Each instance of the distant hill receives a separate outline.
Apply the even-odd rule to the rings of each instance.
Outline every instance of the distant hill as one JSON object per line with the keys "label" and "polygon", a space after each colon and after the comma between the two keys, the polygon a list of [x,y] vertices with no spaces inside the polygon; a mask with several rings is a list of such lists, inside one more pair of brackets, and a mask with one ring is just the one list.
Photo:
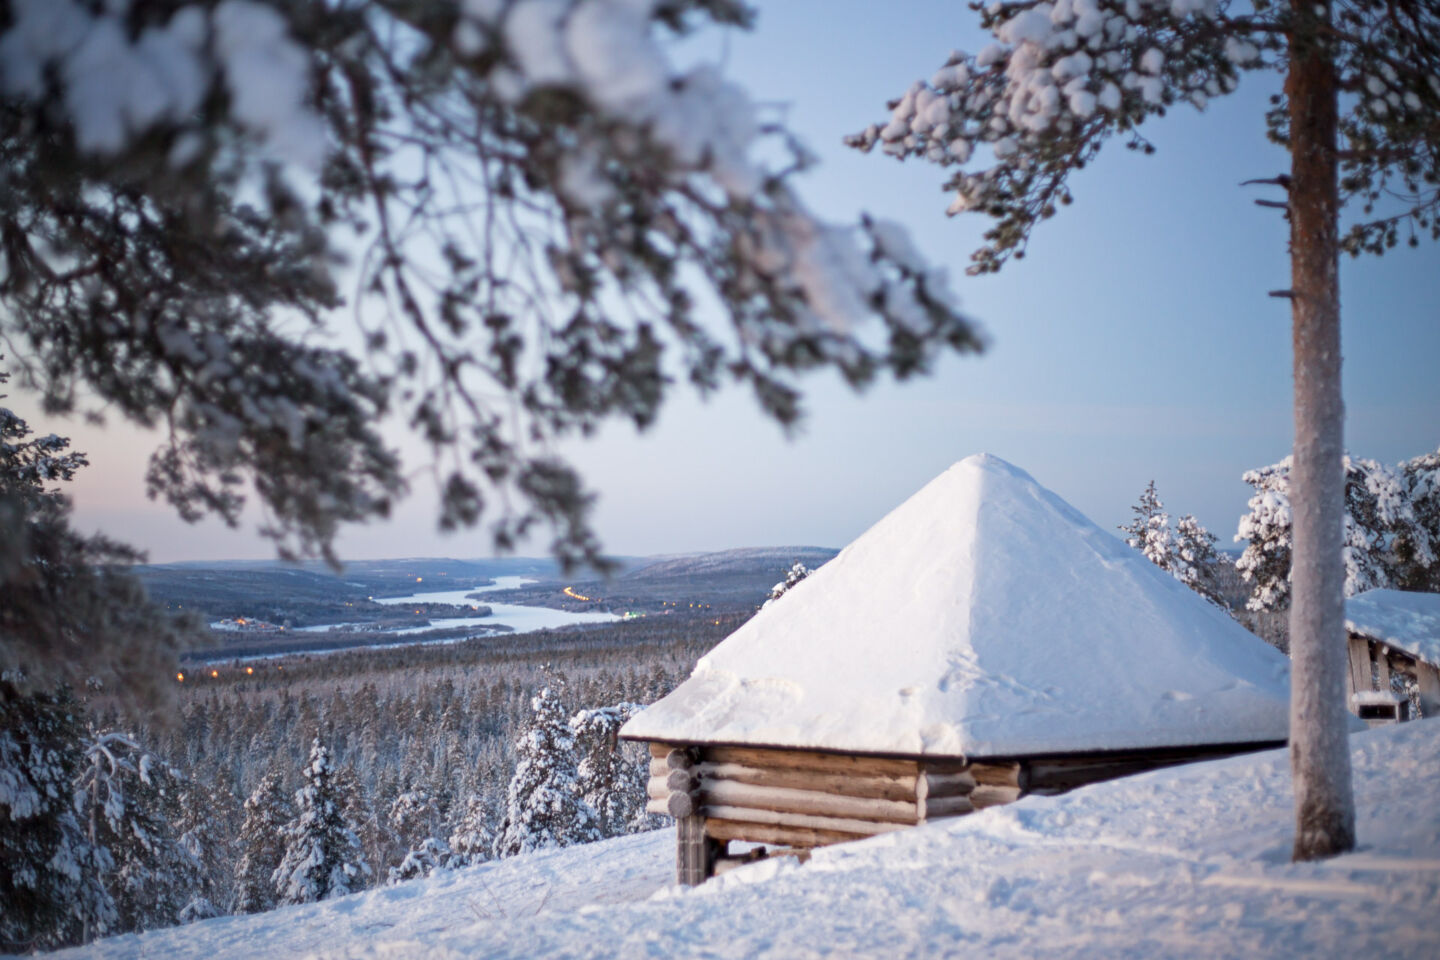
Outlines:
{"label": "distant hill", "polygon": [[811,568],[817,567],[835,556],[838,550],[809,546],[740,548],[716,552],[665,556],[643,561],[623,575],[623,579],[646,579],[727,575],[761,574],[782,580],[785,572],[794,562],[799,561]]}

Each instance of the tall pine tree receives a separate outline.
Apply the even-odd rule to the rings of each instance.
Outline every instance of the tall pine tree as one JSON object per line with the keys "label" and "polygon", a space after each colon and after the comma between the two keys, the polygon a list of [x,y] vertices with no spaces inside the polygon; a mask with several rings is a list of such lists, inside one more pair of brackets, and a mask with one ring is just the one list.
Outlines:
{"label": "tall pine tree", "polygon": [[[1291,483],[1293,546],[1290,622],[1292,660],[1291,757],[1296,803],[1295,859],[1315,859],[1350,850],[1356,842],[1345,697],[1343,418],[1338,258],[1342,251],[1383,253],[1403,236],[1414,246],[1423,234],[1440,237],[1440,12],[1436,3],[1401,0],[1008,0],[974,7],[996,41],[974,57],[956,53],[927,83],[919,82],[893,104],[889,119],[850,139],[853,146],[960,168],[947,183],[956,192],[949,212],[981,212],[996,220],[973,257],[972,273],[992,272],[1023,252],[1033,227],[1071,201],[1070,176],[1093,160],[1107,139],[1120,135],[1132,148],[1154,151],[1139,129],[1143,122],[1188,102],[1197,108],[1236,89],[1241,71],[1268,70],[1284,75],[1283,93],[1264,117],[1270,138],[1289,149],[1289,170],[1260,181],[1278,189],[1289,227],[1290,281],[1271,294],[1289,303],[1292,321],[1295,444]],[[1363,213],[1342,237],[1339,214],[1345,201],[1356,201]]]}

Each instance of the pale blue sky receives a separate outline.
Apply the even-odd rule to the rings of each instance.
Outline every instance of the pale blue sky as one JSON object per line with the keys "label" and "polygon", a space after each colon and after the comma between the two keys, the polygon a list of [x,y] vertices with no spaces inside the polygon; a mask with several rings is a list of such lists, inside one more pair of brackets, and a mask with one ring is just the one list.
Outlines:
{"label": "pale blue sky", "polygon": [[[1288,304],[1265,293],[1287,285],[1286,228],[1277,213],[1251,204],[1261,194],[1238,183],[1284,170],[1287,157],[1264,140],[1262,114],[1272,78],[1260,74],[1201,114],[1187,107],[1145,126],[1160,152],[1145,158],[1115,142],[1072,184],[1077,202],[1036,232],[1028,257],[991,278],[966,278],[964,268],[987,219],[945,217],[940,168],[848,151],[839,139],[884,116],[884,103],[943,63],[951,48],[976,49],[984,43],[964,2],[788,1],[762,4],[756,33],[702,42],[757,99],[775,104],[823,161],[803,190],[813,207],[831,220],[850,220],[861,210],[906,223],[921,250],[949,269],[962,305],[989,330],[994,346],[984,357],[948,360],[927,381],[877,387],[858,399],[827,376],[811,379],[806,428],[788,443],[743,394],[730,393],[704,404],[681,393],[644,438],[620,424],[569,451],[602,495],[597,525],[609,550],[640,554],[774,544],[843,545],[953,461],[983,449],[1013,461],[1107,527],[1123,521],[1141,489],[1152,477],[1171,512],[1193,512],[1228,544],[1249,492],[1239,474],[1285,456],[1291,441]],[[1343,264],[1347,444],[1353,453],[1393,462],[1440,446],[1440,247],[1427,245]],[[144,446],[125,435],[98,436],[78,424],[46,426],[71,433],[96,464],[78,490],[81,521],[147,548],[155,561],[268,555],[268,547],[252,534],[186,526],[143,498]],[[485,555],[483,536],[434,534],[433,500],[423,482],[395,523],[353,531],[341,543],[348,556]]]}

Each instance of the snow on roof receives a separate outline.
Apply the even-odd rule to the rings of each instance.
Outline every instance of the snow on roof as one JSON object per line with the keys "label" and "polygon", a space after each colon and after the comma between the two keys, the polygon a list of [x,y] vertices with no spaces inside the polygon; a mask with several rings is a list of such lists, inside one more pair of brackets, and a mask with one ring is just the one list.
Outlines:
{"label": "snow on roof", "polygon": [[1284,740],[1288,729],[1288,660],[1016,467],[983,453],[959,462],[906,501],[776,603],[762,611],[701,659],[687,682],[627,723],[622,733],[632,739],[761,745],[906,755],[1001,756]]}
{"label": "snow on roof", "polygon": [[1374,589],[1346,599],[1346,630],[1406,652],[1427,663],[1440,666],[1440,594],[1410,592],[1391,589]]}

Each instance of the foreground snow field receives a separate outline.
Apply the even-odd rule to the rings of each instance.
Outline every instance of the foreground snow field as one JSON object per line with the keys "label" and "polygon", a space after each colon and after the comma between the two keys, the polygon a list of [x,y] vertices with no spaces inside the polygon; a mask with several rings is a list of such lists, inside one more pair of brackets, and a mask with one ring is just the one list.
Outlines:
{"label": "foreground snow field", "polygon": [[1051,798],[1033,798],[959,819],[824,850],[803,868],[778,859],[748,867],[688,892],[670,888],[673,833],[667,831],[519,858],[323,903],[108,940],[60,957],[224,958],[310,956],[330,958],[535,957],[928,957],[969,954],[991,957],[1088,956],[1111,958],[1357,956],[1434,958],[1440,950],[1440,721],[1420,721],[1352,737],[1360,847],[1355,853],[1319,864],[1289,864],[1291,801],[1287,757],[1282,750],[1152,773]]}

